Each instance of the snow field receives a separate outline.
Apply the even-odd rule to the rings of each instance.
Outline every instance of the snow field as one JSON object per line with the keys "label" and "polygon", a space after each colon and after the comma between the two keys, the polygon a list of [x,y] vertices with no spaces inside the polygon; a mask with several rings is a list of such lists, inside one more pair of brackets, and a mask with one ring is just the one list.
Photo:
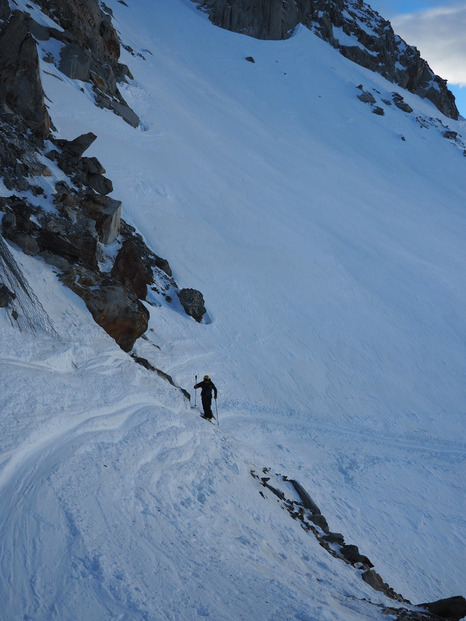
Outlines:
{"label": "snow field", "polygon": [[[265,467],[298,480],[309,492],[335,530],[367,554],[384,580],[414,603],[464,593],[465,507],[464,379],[465,219],[466,190],[463,153],[434,126],[421,130],[415,116],[439,118],[433,106],[352,64],[304,29],[287,42],[260,42],[214,28],[189,0],[140,0],[135,7],[109,1],[123,42],[145,57],[121,53],[135,77],[122,91],[141,119],[141,129],[134,130],[108,111],[96,109],[88,90],[43,73],[51,114],[60,136],[70,139],[91,130],[99,137],[88,152],[103,162],[127,218],[157,253],[170,261],[179,286],[201,289],[212,324],[196,324],[168,306],[151,309],[149,340],[140,340],[134,349],[191,391],[195,375],[210,374],[219,389],[219,430],[199,419],[175,389],[135,364],[91,321],[81,301],[58,286],[54,275],[39,262],[15,254],[60,339],[45,331],[34,334],[14,332],[4,312],[0,315],[2,392],[2,551],[0,568],[5,618],[61,619],[113,619],[301,619],[377,619],[381,613],[360,599],[388,603],[361,581],[357,573],[331,557],[284,512],[261,498],[248,469]],[[415,111],[409,116],[392,106],[379,118],[357,99],[359,83],[382,99],[399,90]],[[464,122],[450,125],[464,134]]]}

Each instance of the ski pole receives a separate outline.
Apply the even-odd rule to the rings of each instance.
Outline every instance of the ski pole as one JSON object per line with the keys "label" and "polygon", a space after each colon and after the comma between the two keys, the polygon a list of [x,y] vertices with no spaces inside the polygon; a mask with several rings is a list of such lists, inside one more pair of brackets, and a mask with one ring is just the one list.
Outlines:
{"label": "ski pole", "polygon": [[218,410],[217,403],[217,399],[215,399],[216,413],[217,422],[217,426],[219,426]]}
{"label": "ski pole", "polygon": [[[197,390],[198,389],[195,389],[195,401],[194,406],[196,407]],[[195,375],[195,384],[197,384],[197,375]]]}

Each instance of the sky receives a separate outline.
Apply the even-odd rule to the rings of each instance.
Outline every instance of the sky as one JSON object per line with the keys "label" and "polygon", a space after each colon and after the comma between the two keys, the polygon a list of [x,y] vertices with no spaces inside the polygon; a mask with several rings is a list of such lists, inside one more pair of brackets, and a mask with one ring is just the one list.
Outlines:
{"label": "sky", "polygon": [[463,117],[466,117],[466,36],[466,0],[370,0],[369,4],[383,16],[390,20],[395,31],[408,43],[416,46],[434,71],[443,78],[447,79],[450,89],[455,95],[458,108]]}

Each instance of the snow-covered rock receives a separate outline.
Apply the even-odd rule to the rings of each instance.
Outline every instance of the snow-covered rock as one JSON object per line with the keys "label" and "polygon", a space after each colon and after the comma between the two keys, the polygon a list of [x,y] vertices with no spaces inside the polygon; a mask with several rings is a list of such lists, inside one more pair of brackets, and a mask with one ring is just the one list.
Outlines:
{"label": "snow-covered rock", "polygon": [[213,23],[223,28],[261,39],[285,39],[292,36],[299,24],[311,29],[352,61],[382,75],[389,80],[410,91],[433,102],[442,113],[454,119],[459,119],[454,97],[447,87],[447,82],[435,74],[416,48],[405,43],[393,30],[389,21],[385,20],[367,4],[359,0],[289,0],[285,2],[276,0],[194,0],[209,16]]}

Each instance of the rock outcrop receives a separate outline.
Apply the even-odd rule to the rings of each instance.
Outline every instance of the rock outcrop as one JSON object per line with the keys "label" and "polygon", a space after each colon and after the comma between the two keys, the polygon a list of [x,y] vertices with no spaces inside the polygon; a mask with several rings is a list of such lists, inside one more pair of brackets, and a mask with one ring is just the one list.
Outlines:
{"label": "rock outcrop", "polygon": [[[3,236],[30,256],[39,256],[56,269],[62,282],[83,299],[94,319],[125,351],[129,351],[148,326],[149,312],[143,303],[150,287],[152,306],[160,305],[156,298],[170,302],[178,288],[167,261],[150,250],[140,235],[122,219],[122,202],[108,196],[114,189],[100,160],[83,155],[98,137],[90,131],[71,140],[66,140],[56,136],[46,105],[41,80],[37,42],[54,39],[60,43],[60,59],[50,58],[68,78],[89,82],[93,86],[96,104],[112,110],[133,126],[139,125],[139,118],[128,108],[116,85],[130,75],[128,68],[119,63],[120,42],[111,22],[111,11],[96,0],[38,0],[37,4],[57,27],[37,23],[26,11],[12,11],[8,0],[0,0],[0,178],[12,195],[0,198]],[[0,305],[9,305],[14,294],[1,282]],[[18,195],[28,191],[41,201],[27,200]],[[117,244],[118,252],[107,252],[106,247]],[[200,308],[193,303],[188,307],[198,314]]]}
{"label": "rock outcrop", "polygon": [[131,350],[135,341],[147,330],[149,315],[148,309],[139,301],[145,299],[148,285],[157,286],[163,291],[177,288],[176,282],[156,265],[168,266],[167,262],[154,254],[132,228],[125,223],[115,231],[121,247],[113,264],[108,271],[102,271],[99,264],[106,241],[114,241],[100,235],[102,214],[94,213],[88,205],[93,204],[97,210],[101,201],[113,200],[93,193],[86,187],[77,190],[60,181],[56,188],[54,203],[57,212],[43,211],[26,200],[13,195],[0,199],[0,211],[4,212],[2,223],[2,235],[29,255],[42,257],[46,262],[58,269],[61,281],[83,299],[96,322],[126,351]]}
{"label": "rock outcrop", "polygon": [[[26,121],[16,113],[0,111],[0,170],[5,186],[13,191],[29,190],[49,201],[49,208],[45,210],[14,194],[0,198],[0,210],[3,214],[2,223],[2,234],[28,255],[41,257],[59,271],[61,281],[83,299],[96,322],[108,332],[125,351],[131,351],[135,341],[147,330],[149,313],[141,300],[146,300],[148,287],[168,302],[172,301],[169,293],[178,290],[168,262],[151,251],[138,233],[121,218],[122,202],[105,195],[106,185],[99,194],[93,181],[94,176],[102,176],[105,171],[98,160],[83,155],[97,137],[89,132],[69,141],[49,136],[49,144],[55,148],[45,147],[43,140],[21,131],[27,127]],[[48,198],[38,183],[52,174],[44,160],[66,174],[67,181],[58,181]],[[101,266],[101,261],[108,262],[104,248],[114,243],[120,246],[115,259],[107,267]],[[3,291],[2,300],[7,301],[7,294]]]}
{"label": "rock outcrop", "polygon": [[[416,48],[407,44],[395,34],[389,21],[385,20],[368,5],[360,0],[290,0],[286,2],[278,0],[194,0],[216,26],[261,39],[285,39],[291,36],[299,24],[304,25],[341,52],[348,59],[382,75],[395,84],[431,101],[445,116],[457,120],[459,115],[453,94],[449,90],[445,81],[434,73]],[[355,42],[350,45],[346,44],[349,36]]]}
{"label": "rock outcrop", "polygon": [[269,468],[263,468],[261,474],[252,469],[250,473],[259,486],[259,493],[264,499],[269,500],[269,491],[273,496],[290,515],[295,520],[299,522],[304,531],[314,535],[321,546],[335,558],[339,559],[358,572],[362,580],[376,591],[383,593],[389,598],[399,603],[397,608],[381,607],[384,613],[389,617],[398,621],[438,621],[447,620],[458,621],[466,616],[466,600],[462,595],[414,606],[400,594],[394,591],[373,568],[373,565],[367,556],[361,554],[357,546],[353,544],[346,544],[343,534],[330,532],[327,521],[314,501],[300,483],[283,475],[272,473]]}
{"label": "rock outcrop", "polygon": [[124,242],[119,251],[114,263],[111,273],[112,278],[124,285],[136,295],[139,299],[146,300],[147,292],[147,286],[152,283],[152,276],[147,273],[141,257],[135,245],[132,241],[129,240]]}
{"label": "rock outcrop", "polygon": [[7,1],[1,0],[0,5],[0,19],[4,21],[0,36],[0,103],[3,99],[13,111],[19,107],[24,118],[28,119],[38,132],[47,136],[49,120],[46,109],[35,83],[40,82],[36,41],[56,40],[60,45],[60,56],[48,55],[47,60],[57,65],[58,69],[69,78],[90,83],[94,91],[96,104],[103,108],[110,109],[135,128],[139,125],[139,118],[126,102],[120,92],[117,84],[133,78],[127,66],[119,62],[120,52],[120,41],[111,21],[111,10],[104,11],[97,0],[70,0],[63,2],[52,0],[37,0],[42,10],[58,27],[46,26],[37,22],[25,11],[12,11]]}
{"label": "rock outcrop", "polygon": [[147,330],[149,318],[149,312],[133,292],[123,285],[104,275],[87,270],[81,267],[71,267],[61,275],[61,281],[83,299],[94,319],[117,343],[125,351],[130,351],[137,339]]}
{"label": "rock outcrop", "polygon": [[466,617],[466,599],[460,595],[440,600],[430,603],[421,604],[420,606],[426,609],[431,613],[436,616],[454,621],[458,621]]}
{"label": "rock outcrop", "polygon": [[[40,40],[56,39],[62,43],[58,67],[67,77],[90,83],[93,87],[96,103],[101,107],[111,109],[131,125],[135,127],[139,126],[139,119],[126,103],[118,88],[118,83],[132,77],[127,66],[119,63],[120,51],[120,41],[111,21],[111,13],[109,9],[103,10],[100,3],[95,0],[67,0],[67,2],[58,2],[54,0],[38,0],[37,4],[62,30],[36,25],[34,32],[35,37]],[[51,62],[57,62],[52,57]]]}
{"label": "rock outcrop", "polygon": [[180,302],[186,313],[194,318],[197,322],[201,322],[206,312],[204,300],[202,293],[194,289],[182,289],[178,294]]}
{"label": "rock outcrop", "polygon": [[31,18],[26,14],[16,10],[0,33],[0,104],[4,105],[4,109],[22,117],[30,129],[41,138],[47,138],[50,128],[50,119],[45,104],[40,76],[39,65],[36,43],[31,33]]}

